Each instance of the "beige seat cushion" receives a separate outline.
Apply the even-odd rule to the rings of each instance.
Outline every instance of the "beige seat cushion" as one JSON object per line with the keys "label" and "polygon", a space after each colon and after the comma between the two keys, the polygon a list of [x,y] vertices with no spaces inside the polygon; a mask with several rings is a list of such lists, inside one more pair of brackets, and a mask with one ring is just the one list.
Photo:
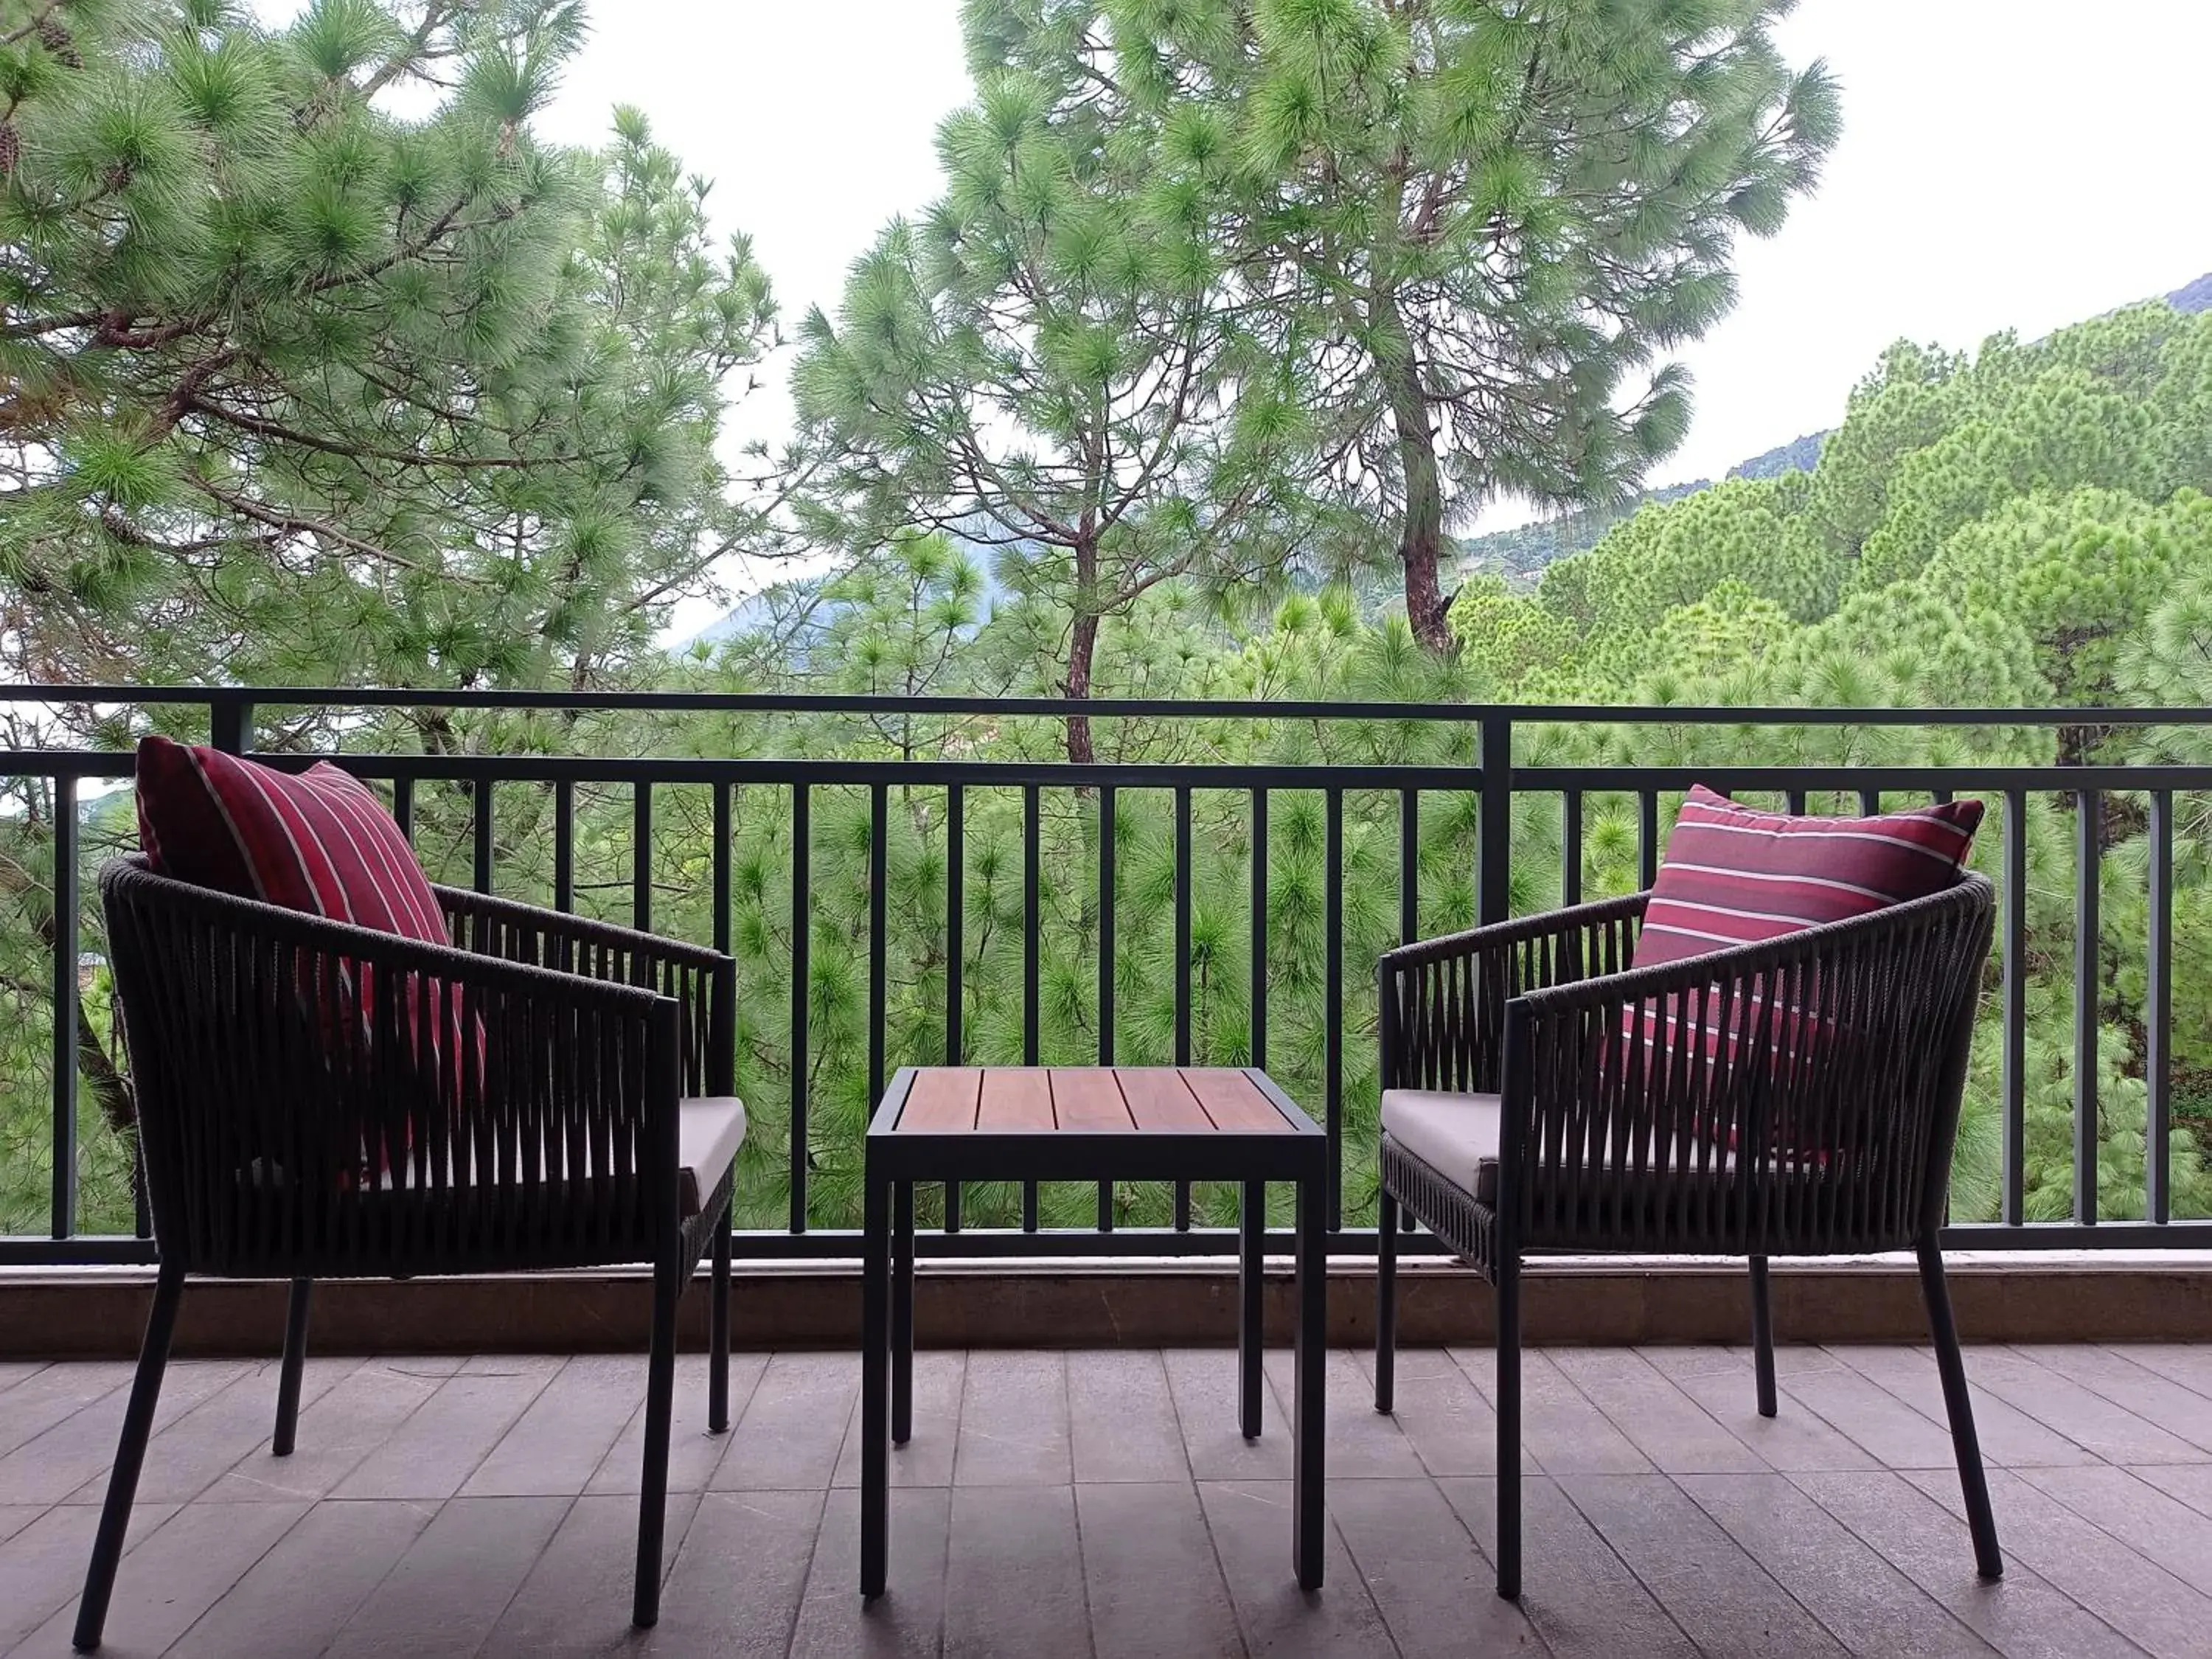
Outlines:
{"label": "beige seat cushion", "polygon": [[744,1139],[747,1124],[743,1103],[735,1097],[688,1097],[680,1102],[679,1152],[682,1212],[687,1218],[699,1214],[704,1200],[712,1194],[732,1165]]}
{"label": "beige seat cushion", "polygon": [[1384,1091],[1381,1103],[1381,1122],[1385,1132],[1403,1148],[1484,1204],[1495,1203],[1500,1124],[1499,1098],[1497,1095],[1401,1089]]}

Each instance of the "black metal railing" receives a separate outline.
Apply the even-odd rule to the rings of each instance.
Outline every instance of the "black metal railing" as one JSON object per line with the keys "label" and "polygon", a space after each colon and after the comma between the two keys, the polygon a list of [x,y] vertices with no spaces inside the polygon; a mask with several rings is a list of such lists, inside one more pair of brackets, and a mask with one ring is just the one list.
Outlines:
{"label": "black metal railing", "polygon": [[[2174,1216],[2171,1174],[2175,799],[2212,787],[2212,764],[1516,764],[1516,738],[1560,726],[1656,727],[1742,736],[1820,728],[2212,727],[2212,710],[1682,708],[1100,700],[1080,706],[1093,719],[1448,725],[1471,738],[1464,759],[1427,763],[1066,763],[1056,760],[651,757],[563,753],[332,753],[349,770],[390,786],[395,816],[411,832],[421,785],[456,784],[469,792],[469,875],[480,891],[495,886],[495,787],[524,783],[551,793],[551,900],[561,909],[577,903],[577,791],[584,787],[630,790],[630,920],[653,925],[656,792],[703,788],[712,803],[707,836],[711,944],[732,945],[733,793],[769,789],[789,802],[789,1214],[786,1226],[741,1232],[739,1254],[762,1258],[852,1255],[856,1235],[809,1222],[813,807],[823,790],[858,790],[866,798],[866,1091],[879,1096],[887,1071],[887,850],[894,789],[944,801],[945,988],[942,1052],[896,1060],[968,1061],[963,986],[970,791],[1018,793],[1023,915],[1021,1058],[1040,1058],[1041,823],[1046,792],[1063,792],[1096,818],[1097,1052],[1101,1063],[1115,1060],[1116,820],[1124,793],[1158,790],[1172,804],[1173,1058],[1193,1057],[1193,796],[1228,793],[1243,803],[1251,866],[1248,1058],[1267,1065],[1270,799],[1309,791],[1322,802],[1323,1050],[1316,1109],[1340,1152],[1328,1211],[1333,1250],[1371,1251],[1373,1230],[1346,1226],[1341,1188],[1346,1073],[1345,827],[1346,794],[1396,799],[1399,938],[1417,938],[1423,919],[1418,865],[1424,804],[1472,797],[1475,812],[1472,919],[1500,920],[1512,909],[1515,803],[1536,797],[1558,803],[1560,903],[1583,898],[1587,803],[1594,797],[1634,801],[1636,871],[1648,885],[1662,848],[1662,801],[1693,784],[1777,799],[1799,812],[1815,797],[1876,805],[1977,793],[1998,807],[1984,833],[1999,836],[2002,1182],[1995,1220],[1954,1224],[1946,1240],[1954,1248],[2199,1247],[2212,1243],[2212,1219]],[[1060,700],[685,693],[592,694],[245,689],[0,687],[31,725],[37,708],[203,708],[210,742],[236,753],[252,750],[258,708],[356,718],[376,708],[507,710],[568,717],[618,713],[1013,720],[1066,717]],[[0,1263],[143,1263],[154,1254],[142,1205],[135,1236],[87,1235],[77,1227],[81,785],[129,777],[130,753],[46,743],[0,750],[0,781],[42,788],[52,834],[52,1203],[46,1237],[0,1237]],[[2060,801],[2072,815],[2073,1192],[2070,1219],[2030,1222],[2026,1201],[2031,800]],[[2100,893],[2106,807],[2117,799],[2142,816],[2148,926],[2142,997],[2144,1171],[2139,1221],[2100,1216]],[[956,1188],[921,1249],[942,1255],[1231,1255],[1235,1231],[1195,1224],[1188,1187],[1176,1189],[1170,1227],[1117,1226],[1110,1190],[1101,1188],[1096,1227],[1043,1228],[1035,1188],[1022,1193],[1018,1227],[969,1225]]]}

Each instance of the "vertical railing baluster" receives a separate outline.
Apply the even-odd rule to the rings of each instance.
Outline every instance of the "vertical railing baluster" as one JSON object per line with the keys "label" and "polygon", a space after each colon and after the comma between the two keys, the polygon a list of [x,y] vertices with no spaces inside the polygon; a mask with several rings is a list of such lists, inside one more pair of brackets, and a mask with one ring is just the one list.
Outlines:
{"label": "vertical railing baluster", "polygon": [[2101,978],[2100,897],[2101,795],[2098,791],[2076,792],[2077,848],[2075,974],[2074,1219],[2086,1226],[2098,1221],[2099,1100],[2096,1079],[2098,1042],[2097,990]]}
{"label": "vertical railing baluster", "polygon": [[[1024,786],[1024,1064],[1030,1066],[1040,1064],[1041,1045],[1040,995],[1042,909],[1040,794],[1037,784]],[[1036,1233],[1040,1226],[1038,1188],[1035,1181],[1024,1182],[1021,1198],[1023,1231]]]}
{"label": "vertical railing baluster", "polygon": [[1561,903],[1570,908],[1582,903],[1583,883],[1583,803],[1581,791],[1567,791],[1562,797],[1561,858]]}
{"label": "vertical railing baluster", "polygon": [[1786,792],[1785,805],[1786,811],[1792,816],[1804,816],[1807,811],[1808,802],[1807,792],[1802,789],[1790,789]]}
{"label": "vertical railing baluster", "polygon": [[641,933],[651,931],[653,906],[652,866],[653,816],[652,784],[641,779],[633,787],[633,901],[632,926]]}
{"label": "vertical railing baluster", "polygon": [[714,845],[712,858],[712,947],[726,956],[732,949],[732,786],[726,781],[717,781],[712,787],[712,833]]}
{"label": "vertical railing baluster", "polygon": [[1655,886],[1660,856],[1660,842],[1658,823],[1658,799],[1656,791],[1647,790],[1639,793],[1638,848],[1639,888],[1648,890]]}
{"label": "vertical railing baluster", "polygon": [[472,884],[475,891],[489,896],[494,889],[494,785],[489,775],[477,776],[472,784]]}
{"label": "vertical railing baluster", "polygon": [[574,910],[574,784],[566,778],[556,781],[554,787],[554,850],[553,900],[555,909],[566,915]]}
{"label": "vertical railing baluster", "polygon": [[793,783],[792,832],[790,1043],[788,1158],[789,1231],[799,1235],[807,1231],[808,1179],[811,1160],[808,1121],[810,1067],[811,940],[811,789],[805,781]]}
{"label": "vertical railing baluster", "polygon": [[1328,1231],[1341,1231],[1343,1012],[1343,799],[1341,788],[1332,785],[1325,791],[1324,910],[1325,957],[1325,1125],[1329,1150],[1325,1212]]}
{"label": "vertical railing baluster", "polygon": [[1862,816],[1871,817],[1878,815],[1881,810],[1881,795],[1877,790],[1863,788],[1858,791],[1858,799]]}
{"label": "vertical railing baluster", "polygon": [[[1110,1068],[1115,1063],[1115,917],[1117,865],[1115,790],[1111,784],[1098,788],[1098,1004],[1097,1018],[1099,1066]],[[1114,1184],[1105,1180],[1097,1184],[1097,1226],[1101,1231],[1110,1231],[1114,1224]]]}
{"label": "vertical railing baluster", "polygon": [[[965,786],[955,781],[948,786],[946,829],[947,989],[946,994],[946,1065],[957,1066],[963,1063],[964,873]],[[961,1185],[957,1180],[945,1183],[945,1231],[955,1233],[961,1229]]]}
{"label": "vertical railing baluster", "polygon": [[1267,863],[1268,823],[1268,797],[1267,790],[1255,788],[1251,793],[1251,838],[1249,880],[1249,1063],[1255,1067],[1265,1067],[1267,1050],[1268,896]]}
{"label": "vertical railing baluster", "polygon": [[889,793],[887,784],[880,781],[871,786],[868,881],[868,915],[869,942],[867,1005],[869,1030],[867,1100],[871,1112],[884,1093],[886,1066],[885,1054],[887,1006],[887,884]]}
{"label": "vertical railing baluster", "polygon": [[2149,797],[2148,830],[2151,848],[2148,896],[2148,956],[2146,994],[2146,1218],[2154,1224],[2169,1222],[2171,1207],[2172,936],[2173,827],[2172,793],[2157,789]]}
{"label": "vertical railing baluster", "polygon": [[77,789],[74,776],[56,775],[52,790],[52,1148],[51,1232],[57,1241],[69,1238],[76,1232],[78,1004],[79,945]]}
{"label": "vertical railing baluster", "polygon": [[2025,790],[2013,789],[2005,793],[2002,974],[2002,1017],[2001,1165],[2002,1169],[2001,1220],[2009,1226],[2024,1222],[2025,1146],[2025,1070],[2026,991],[2028,973],[2026,919],[2027,868],[2028,805]]}
{"label": "vertical railing baluster", "polygon": [[210,699],[210,744],[213,748],[228,754],[244,756],[251,750],[255,706],[250,697],[224,691]]}
{"label": "vertical railing baluster", "polygon": [[1504,715],[1487,714],[1480,720],[1480,767],[1477,902],[1478,919],[1485,924],[1506,920],[1510,913],[1511,809],[1512,796],[1511,759],[1512,721]]}
{"label": "vertical railing baluster", "polygon": [[1413,943],[1419,938],[1419,797],[1418,790],[1409,788],[1400,791],[1399,814],[1399,929],[1401,943]]}
{"label": "vertical railing baluster", "polygon": [[[1179,787],[1174,793],[1175,825],[1175,874],[1174,887],[1176,973],[1175,1048],[1176,1066],[1191,1065],[1193,1006],[1192,978],[1192,796],[1188,787]],[[1177,1180],[1174,1188],[1174,1224],[1178,1231],[1188,1231],[1191,1225],[1191,1188],[1188,1180]]]}
{"label": "vertical railing baluster", "polygon": [[401,775],[394,777],[392,787],[392,811],[395,822],[404,839],[412,844],[414,830],[414,781],[411,775]]}

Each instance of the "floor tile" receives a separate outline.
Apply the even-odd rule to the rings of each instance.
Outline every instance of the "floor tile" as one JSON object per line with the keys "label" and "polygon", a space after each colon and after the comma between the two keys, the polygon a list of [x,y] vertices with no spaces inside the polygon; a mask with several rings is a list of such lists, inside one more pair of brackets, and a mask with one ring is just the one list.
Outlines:
{"label": "floor tile", "polygon": [[[1404,1350],[1395,1356],[1393,1417],[1427,1474],[1449,1477],[1490,1475],[1497,1469],[1496,1418],[1489,1402],[1464,1370],[1446,1355],[1436,1350]],[[1372,1407],[1372,1354],[1364,1349],[1359,1355],[1359,1400]]]}
{"label": "floor tile", "polygon": [[1979,1390],[1993,1395],[2101,1459],[2119,1464],[2204,1462],[2205,1451],[2078,1382],[2010,1350],[1990,1348],[1977,1351],[1969,1360],[1970,1376]]}
{"label": "floor tile", "polygon": [[[1331,1350],[1325,1358],[1326,1469],[1330,1479],[1418,1479],[1426,1471],[1398,1421],[1374,1411],[1371,1379],[1346,1350]],[[1268,1352],[1266,1371],[1287,1424],[1295,1408],[1293,1361],[1289,1350]]]}
{"label": "floor tile", "polygon": [[319,1503],[288,1529],[231,1589],[189,1629],[171,1652],[179,1659],[281,1659],[321,1653],[398,1563],[433,1518],[434,1506],[407,1499]]}
{"label": "floor tile", "polygon": [[[2089,1464],[2099,1461],[2094,1454],[1984,1386],[1991,1350],[1978,1349],[1968,1353],[1967,1368],[1977,1435],[1986,1462],[1996,1466],[2021,1468]],[[1933,1350],[1903,1345],[1870,1345],[1837,1349],[1838,1356],[1854,1370],[1889,1392],[1948,1437],[1950,1425]]]}
{"label": "floor tile", "polygon": [[1348,1480],[1332,1486],[1328,1504],[1334,1522],[1403,1659],[1455,1659],[1471,1651],[1486,1655],[1537,1654],[1545,1650],[1526,1611],[1495,1595],[1495,1566],[1431,1480]]}
{"label": "floor tile", "polygon": [[[2025,1561],[2008,1553],[2006,1577],[1996,1584],[1979,1580],[1964,1521],[1895,1471],[1814,1472],[1791,1475],[1792,1482],[1977,1634],[2011,1659],[2116,1659],[2117,1655],[2139,1656],[2142,1650],[2037,1574]],[[1996,1507],[2001,1543],[2009,1548],[2008,1508]]]}
{"label": "floor tile", "polygon": [[[1697,1651],[1674,1620],[1549,1477],[1527,1476],[1522,1482],[1523,1573],[1520,1607],[1557,1659],[1612,1659],[1633,1654],[1639,1659],[1686,1659]],[[1439,1489],[1491,1560],[1495,1561],[1497,1482],[1491,1479],[1440,1480]],[[1486,1586],[1494,1596],[1494,1575]]]}
{"label": "floor tile", "polygon": [[[677,1360],[668,1476],[669,1491],[696,1492],[704,1490],[724,1459],[732,1435],[712,1435],[707,1426],[707,1362],[704,1355],[678,1354]],[[591,1495],[635,1494],[640,1489],[644,1434],[642,1390],[623,1427],[592,1474],[585,1491]],[[769,1356],[757,1354],[732,1355],[730,1384],[731,1419],[732,1425],[741,1422]]]}
{"label": "floor tile", "polygon": [[1189,1483],[1193,1476],[1164,1364],[1158,1350],[1116,1350],[1080,1356],[1068,1364],[1067,1380],[1073,1471],[1077,1483],[1121,1481]]}
{"label": "floor tile", "polygon": [[[631,1625],[639,1511],[634,1495],[580,1497],[566,1515],[476,1656],[476,1659],[542,1659],[550,1655],[613,1655],[634,1646],[639,1639]],[[700,1498],[696,1492],[672,1492],[665,1504],[661,1571],[663,1584],[684,1540]]]}
{"label": "floor tile", "polygon": [[1702,1651],[1711,1654],[1798,1656],[1840,1653],[1842,1649],[1791,1596],[1674,1482],[1659,1475],[1572,1475],[1559,1477],[1560,1488]]}
{"label": "floor tile", "polygon": [[[149,1532],[120,1565],[105,1626],[106,1650],[118,1656],[161,1653],[230,1591],[261,1558],[306,1515],[306,1504],[199,1503],[183,1506],[165,1524]],[[82,1565],[71,1577],[70,1601],[15,1650],[21,1659],[57,1659],[70,1652]],[[88,1506],[80,1507],[88,1519],[95,1512]]]}
{"label": "floor tile", "polygon": [[659,1624],[626,1651],[687,1659],[744,1659],[785,1653],[790,1643],[823,1512],[824,1492],[817,1491],[710,1492],[702,1496],[663,1589]]}
{"label": "floor tile", "polygon": [[[2154,1654],[2202,1656],[2212,1623],[2212,1599],[2011,1471],[1991,1471],[1989,1481],[2001,1542],[2008,1560],[2018,1560],[2124,1635]],[[1963,1503],[1955,1481],[1946,1483],[1924,1470],[1905,1477],[1952,1513],[1963,1516]]]}
{"label": "floor tile", "polygon": [[[1794,1399],[1778,1402],[1778,1415],[1769,1419],[1758,1414],[1753,1356],[1749,1347],[1680,1350],[1654,1347],[1637,1351],[1648,1363],[1666,1372],[1674,1385],[1757,1455],[1762,1465],[1778,1471],[1877,1468],[1873,1455]],[[1784,1364],[1783,1353],[1801,1358],[1808,1351],[1802,1349],[1778,1353],[1778,1373],[1833,1369],[1832,1362],[1816,1366]],[[1696,1353],[1694,1362],[1677,1356]]]}
{"label": "floor tile", "polygon": [[1236,1357],[1233,1349],[1166,1349],[1162,1357],[1190,1467],[1198,1480],[1289,1479],[1292,1468],[1289,1424],[1270,1386],[1261,1389],[1261,1436],[1248,1442],[1241,1433]]}
{"label": "floor tile", "polygon": [[[1756,1453],[1644,1358],[1630,1349],[1564,1349],[1550,1356],[1561,1371],[1656,1468],[1669,1474],[1757,1472],[1765,1467]],[[1745,1415],[1756,1417],[1755,1397],[1746,1402]]]}
{"label": "floor tile", "polygon": [[326,1653],[328,1659],[471,1654],[489,1635],[574,1500],[567,1497],[456,1498],[444,1503],[392,1569],[347,1620]]}
{"label": "floor tile", "polygon": [[885,1595],[864,1603],[859,1589],[859,1493],[851,1487],[832,1490],[824,1510],[791,1647],[792,1659],[936,1659],[943,1640],[951,1489],[895,1488],[890,1499],[892,1571]]}
{"label": "floor tile", "polygon": [[[0,1503],[55,1503],[64,1501],[88,1481],[102,1480],[112,1466],[128,1397],[128,1387],[98,1389],[35,1436],[27,1437],[0,1459]],[[173,1364],[166,1376],[154,1419],[154,1436],[239,1378],[240,1369],[230,1364]],[[69,1396],[64,1383],[58,1396],[50,1396],[36,1411],[41,1418]],[[0,1415],[0,1425],[14,1420],[13,1410]],[[34,1378],[25,1389],[38,1389],[40,1382]]]}
{"label": "floor tile", "polygon": [[708,1484],[720,1491],[823,1491],[831,1483],[860,1386],[858,1354],[809,1352],[773,1354],[730,1431],[727,1447]]}
{"label": "floor tile", "polygon": [[[641,1407],[647,1384],[647,1363],[641,1356],[588,1355],[568,1359],[459,1489],[465,1497],[578,1493],[587,1483],[634,1411]],[[703,1413],[704,1400],[683,1402]]]}
{"label": "floor tile", "polygon": [[[965,1371],[952,1483],[958,1486],[1065,1485],[1073,1479],[1066,1356],[1057,1352],[979,1351],[971,1354]],[[955,1505],[956,1542],[959,1509]]]}
{"label": "floor tile", "polygon": [[1781,1475],[1689,1475],[1679,1477],[1678,1483],[1735,1543],[1849,1650],[1893,1659],[1942,1659],[1991,1650],[1959,1620]]}
{"label": "floor tile", "polygon": [[2202,1461],[2212,1461],[2212,1398],[2141,1364],[2121,1351],[2089,1343],[2022,1346],[2015,1350],[2023,1357],[2077,1383],[2205,1453]]}
{"label": "floor tile", "polygon": [[[961,1351],[927,1350],[915,1355],[913,1435],[908,1443],[890,1453],[890,1480],[895,1486],[945,1486],[951,1485],[956,1454],[967,1356]],[[856,1392],[832,1485],[857,1486],[862,1446],[858,1427],[859,1402]]]}
{"label": "floor tile", "polygon": [[[99,1512],[89,1505],[51,1506],[0,1543],[0,1654],[40,1626],[56,1609],[75,1600],[87,1573]],[[130,1576],[137,1546],[178,1513],[178,1505],[146,1504],[133,1508],[118,1583]]]}
{"label": "floor tile", "polygon": [[[325,1497],[419,1407],[436,1393],[445,1376],[424,1372],[410,1361],[371,1359],[356,1367],[318,1399],[304,1403],[296,1428],[295,1450],[284,1459],[272,1455],[265,1441],[255,1445],[209,1489],[208,1497],[225,1501],[315,1499]],[[273,1430],[273,1395],[269,1414]]]}
{"label": "floor tile", "polygon": [[459,1372],[442,1381],[434,1393],[336,1485],[331,1495],[339,1498],[406,1498],[437,1501],[456,1494],[548,1383],[553,1372],[543,1364],[518,1364],[493,1372]]}
{"label": "floor tile", "polygon": [[[1051,1654],[1057,1659],[1079,1659],[1091,1651],[1076,1506],[1071,1486],[1031,1485],[956,1486],[951,1492],[949,1537],[945,1569],[945,1659],[997,1659],[997,1656]],[[907,1562],[893,1545],[890,1580],[895,1586],[928,1569],[927,1558]]]}
{"label": "floor tile", "polygon": [[1083,1485],[1075,1489],[1092,1644],[1100,1659],[1233,1659],[1244,1650],[1196,1488],[1184,1480],[1167,1482]]}
{"label": "floor tile", "polygon": [[[269,1446],[275,1426],[278,1367],[274,1364],[250,1369],[235,1381],[168,1424],[149,1440],[137,1492],[141,1500],[185,1502],[207,1491],[242,1459]],[[304,1410],[360,1366],[358,1359],[309,1359],[302,1369],[301,1397]],[[105,1470],[80,1486],[69,1501],[98,1504],[105,1499],[108,1477]]]}
{"label": "floor tile", "polygon": [[[1629,1474],[1650,1472],[1652,1464],[1559,1370],[1551,1354],[1525,1349],[1522,1358],[1522,1449],[1528,1469],[1559,1475],[1572,1473]],[[1453,1359],[1462,1364],[1494,1410],[1496,1401],[1495,1359],[1488,1350],[1451,1351]]]}
{"label": "floor tile", "polygon": [[1310,1593],[1298,1589],[1292,1563],[1292,1494],[1290,1481],[1201,1482],[1200,1497],[1247,1650],[1255,1658],[1395,1659],[1395,1646],[1333,1522],[1327,1529],[1322,1589]]}
{"label": "floor tile", "polygon": [[1812,1370],[1778,1377],[1779,1410],[1808,1409],[1870,1455],[1879,1465],[1889,1469],[1954,1468],[1954,1449],[1947,1430],[1904,1403],[1899,1396],[1850,1366],[1840,1364],[1829,1369]]}

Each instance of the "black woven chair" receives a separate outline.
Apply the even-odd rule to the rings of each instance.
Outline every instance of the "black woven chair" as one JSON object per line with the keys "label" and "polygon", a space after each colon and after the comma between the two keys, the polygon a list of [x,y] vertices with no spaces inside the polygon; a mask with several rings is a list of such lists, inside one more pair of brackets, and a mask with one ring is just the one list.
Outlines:
{"label": "black woven chair", "polygon": [[491,897],[437,888],[453,944],[426,945],[191,886],[155,874],[137,857],[111,861],[100,875],[108,943],[137,1102],[143,1170],[161,1263],[155,1297],[75,1630],[79,1650],[98,1647],[186,1277],[289,1279],[290,1296],[272,1451],[287,1455],[294,1443],[311,1286],[317,1279],[423,1277],[648,1263],[654,1275],[634,1614],[639,1626],[657,1621],[678,1300],[707,1250],[714,1250],[709,1428],[726,1428],[730,1194],[744,1115],[732,1092],[735,964],[723,954]]}
{"label": "black woven chair", "polygon": [[1491,1282],[1497,1294],[1498,1591],[1511,1599],[1520,1589],[1520,1266],[1532,1252],[1736,1255],[1750,1258],[1758,1410],[1777,1412],[1766,1261],[1772,1255],[1817,1256],[1910,1249],[1917,1252],[1979,1574],[1995,1580],[2003,1571],[1937,1238],[1993,910],[1990,884],[1969,873],[1945,891],[1852,920],[1645,969],[1626,969],[1649,896],[1639,894],[1407,946],[1381,960],[1382,1125],[1376,1408],[1392,1410],[1396,1243],[1402,1206]]}

